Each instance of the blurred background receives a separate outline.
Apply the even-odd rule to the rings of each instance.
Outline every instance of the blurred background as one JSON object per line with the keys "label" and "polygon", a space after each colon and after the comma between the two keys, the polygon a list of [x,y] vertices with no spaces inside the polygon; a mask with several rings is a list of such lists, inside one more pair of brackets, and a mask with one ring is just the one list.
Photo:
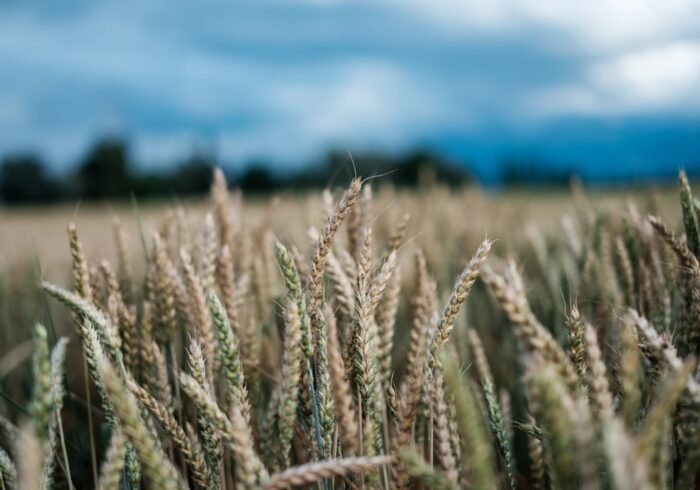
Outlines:
{"label": "blurred background", "polygon": [[[93,442],[100,456],[107,446],[109,431],[98,412],[94,432],[88,420],[100,397],[85,379],[73,316],[36,286],[43,280],[71,288],[73,281],[67,223],[76,223],[97,305],[114,314],[107,264],[129,278],[124,297],[144,333],[144,298],[152,298],[153,271],[164,271],[175,287],[183,336],[191,328],[180,250],[188,251],[209,288],[213,261],[223,243],[229,245],[247,333],[242,352],[265,337],[259,380],[269,378],[278,353],[276,334],[283,332],[280,295],[285,290],[275,262],[275,241],[293,245],[298,266],[314,253],[311,238],[354,174],[371,178],[333,245],[349,283],[355,280],[359,230],[371,227],[378,261],[399,229],[404,236],[398,251],[404,269],[393,362],[400,374],[409,339],[414,250],[422,249],[442,303],[466,263],[485,237],[496,239],[491,260],[514,259],[526,280],[532,312],[561,340],[569,332],[563,321],[574,301],[597,328],[617,391],[618,312],[632,305],[683,343],[674,322],[688,319],[687,276],[646,222],[647,214],[658,215],[676,231],[682,222],[698,249],[699,190],[681,186],[686,221],[681,220],[677,181],[680,168],[700,185],[700,0],[252,0],[58,0],[0,0],[0,414],[22,422],[32,395],[32,324],[41,320],[54,336],[70,335],[64,425],[75,489],[94,487]],[[524,399],[514,332],[483,283],[478,282],[455,325],[455,344],[465,354],[467,325],[479,328],[499,389],[513,400],[514,420],[524,420]],[[525,435],[516,425],[518,473],[528,475]],[[208,199],[214,166],[221,166],[232,193],[222,192],[222,181]],[[148,268],[149,261],[161,262],[159,234],[171,268]],[[681,443],[669,468],[680,468]],[[204,218],[214,209],[219,231]],[[645,383],[644,404],[650,401],[651,385]],[[213,266],[223,276],[230,268]],[[330,186],[336,195],[317,191]]]}
{"label": "blurred background", "polygon": [[166,196],[204,193],[209,185],[211,164],[221,164],[230,180],[250,193],[326,185],[340,173],[352,172],[349,153],[363,176],[392,172],[384,181],[413,186],[424,170],[434,178],[454,184],[474,182],[493,188],[514,185],[564,185],[573,174],[586,184],[601,186],[667,182],[682,168],[692,177],[700,173],[700,5],[695,1],[598,0],[575,4],[553,0],[310,1],[110,2],[73,0],[50,2],[4,0],[0,5],[0,195],[6,205],[64,200]]}

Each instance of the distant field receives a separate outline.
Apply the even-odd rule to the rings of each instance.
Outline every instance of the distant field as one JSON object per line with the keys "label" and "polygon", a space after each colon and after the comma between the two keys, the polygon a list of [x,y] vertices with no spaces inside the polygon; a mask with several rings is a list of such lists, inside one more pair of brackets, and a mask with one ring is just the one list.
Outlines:
{"label": "distant field", "polygon": [[[575,205],[572,193],[565,190],[528,190],[484,192],[474,187],[459,191],[395,192],[386,188],[378,193],[373,208],[379,224],[406,211],[413,215],[409,227],[416,244],[428,243],[434,226],[447,223],[452,231],[480,237],[485,235],[502,240],[515,234],[518,241],[529,226],[551,231],[559,226],[562,217],[573,212]],[[39,257],[45,270],[52,271],[66,266],[69,261],[66,227],[68,222],[75,222],[80,230],[88,256],[97,258],[114,258],[111,218],[117,217],[125,227],[131,252],[137,257],[143,253],[138,222],[140,218],[143,232],[149,236],[168,211],[177,205],[170,202],[138,204],[138,215],[132,204],[128,203],[96,203],[66,204],[43,207],[0,208],[1,231],[0,236],[0,268]],[[674,187],[647,189],[618,189],[592,192],[586,196],[594,206],[612,213],[623,214],[628,202],[658,207],[662,215],[673,221],[679,218],[677,191]],[[322,215],[317,205],[321,193],[303,196],[281,194],[277,211],[271,217],[274,233],[299,234],[300,226],[289,226],[290,218],[308,227],[322,223]],[[267,203],[262,198],[244,199],[241,211],[242,219],[251,225],[264,214]],[[211,205],[205,198],[185,203],[188,218],[196,227]]]}

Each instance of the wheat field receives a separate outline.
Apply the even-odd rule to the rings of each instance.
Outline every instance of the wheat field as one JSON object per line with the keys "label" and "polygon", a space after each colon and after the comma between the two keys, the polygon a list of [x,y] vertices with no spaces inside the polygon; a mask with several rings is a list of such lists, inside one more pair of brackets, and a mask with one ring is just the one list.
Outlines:
{"label": "wheat field", "polygon": [[339,489],[696,489],[700,464],[700,379],[696,359],[700,349],[700,205],[682,172],[677,190],[587,193],[577,184],[568,192],[487,195],[475,189],[451,190],[435,186],[416,193],[387,188],[374,180],[355,178],[337,192],[249,200],[228,187],[222,173],[216,169],[209,199],[163,205],[72,208],[1,213],[0,262],[0,489],[74,488]]}

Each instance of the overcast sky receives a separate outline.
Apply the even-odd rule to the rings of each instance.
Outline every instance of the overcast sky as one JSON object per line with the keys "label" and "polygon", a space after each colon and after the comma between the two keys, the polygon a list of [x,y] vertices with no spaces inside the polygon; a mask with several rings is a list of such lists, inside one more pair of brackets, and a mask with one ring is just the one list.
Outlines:
{"label": "overcast sky", "polygon": [[332,147],[356,151],[369,148],[397,151],[418,146],[429,146],[458,159],[474,161],[484,175],[495,172],[491,166],[507,156],[534,156],[581,167],[591,174],[670,169],[700,162],[700,1],[594,0],[585,1],[529,0],[217,1],[4,1],[0,2],[0,155],[33,148],[58,167],[73,165],[98,135],[113,132],[128,135],[137,161],[152,166],[183,158],[198,144],[214,147],[221,161],[241,162],[254,158],[272,159],[279,165],[306,162]]}

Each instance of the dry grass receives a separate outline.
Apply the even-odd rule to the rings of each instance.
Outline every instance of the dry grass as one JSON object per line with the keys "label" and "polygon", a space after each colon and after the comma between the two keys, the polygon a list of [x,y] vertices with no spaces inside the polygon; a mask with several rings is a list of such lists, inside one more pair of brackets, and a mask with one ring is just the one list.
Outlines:
{"label": "dry grass", "polygon": [[[159,208],[56,210],[44,215],[27,211],[1,216],[8,229],[35,234],[37,262],[31,263],[31,239],[7,232],[0,239],[5,285],[1,295],[0,488],[291,488],[476,488],[694,488],[700,463],[700,388],[695,359],[700,352],[700,286],[698,205],[682,175],[679,196],[671,191],[624,200],[617,194],[586,195],[578,188],[569,196],[510,194],[496,198],[471,190],[456,193],[434,187],[416,195],[385,189],[373,194],[368,183],[356,178],[341,195],[282,196],[279,201],[247,203],[228,190],[220,172],[216,172],[210,200]],[[30,336],[15,326],[43,319]],[[23,367],[31,351],[32,376]]]}

